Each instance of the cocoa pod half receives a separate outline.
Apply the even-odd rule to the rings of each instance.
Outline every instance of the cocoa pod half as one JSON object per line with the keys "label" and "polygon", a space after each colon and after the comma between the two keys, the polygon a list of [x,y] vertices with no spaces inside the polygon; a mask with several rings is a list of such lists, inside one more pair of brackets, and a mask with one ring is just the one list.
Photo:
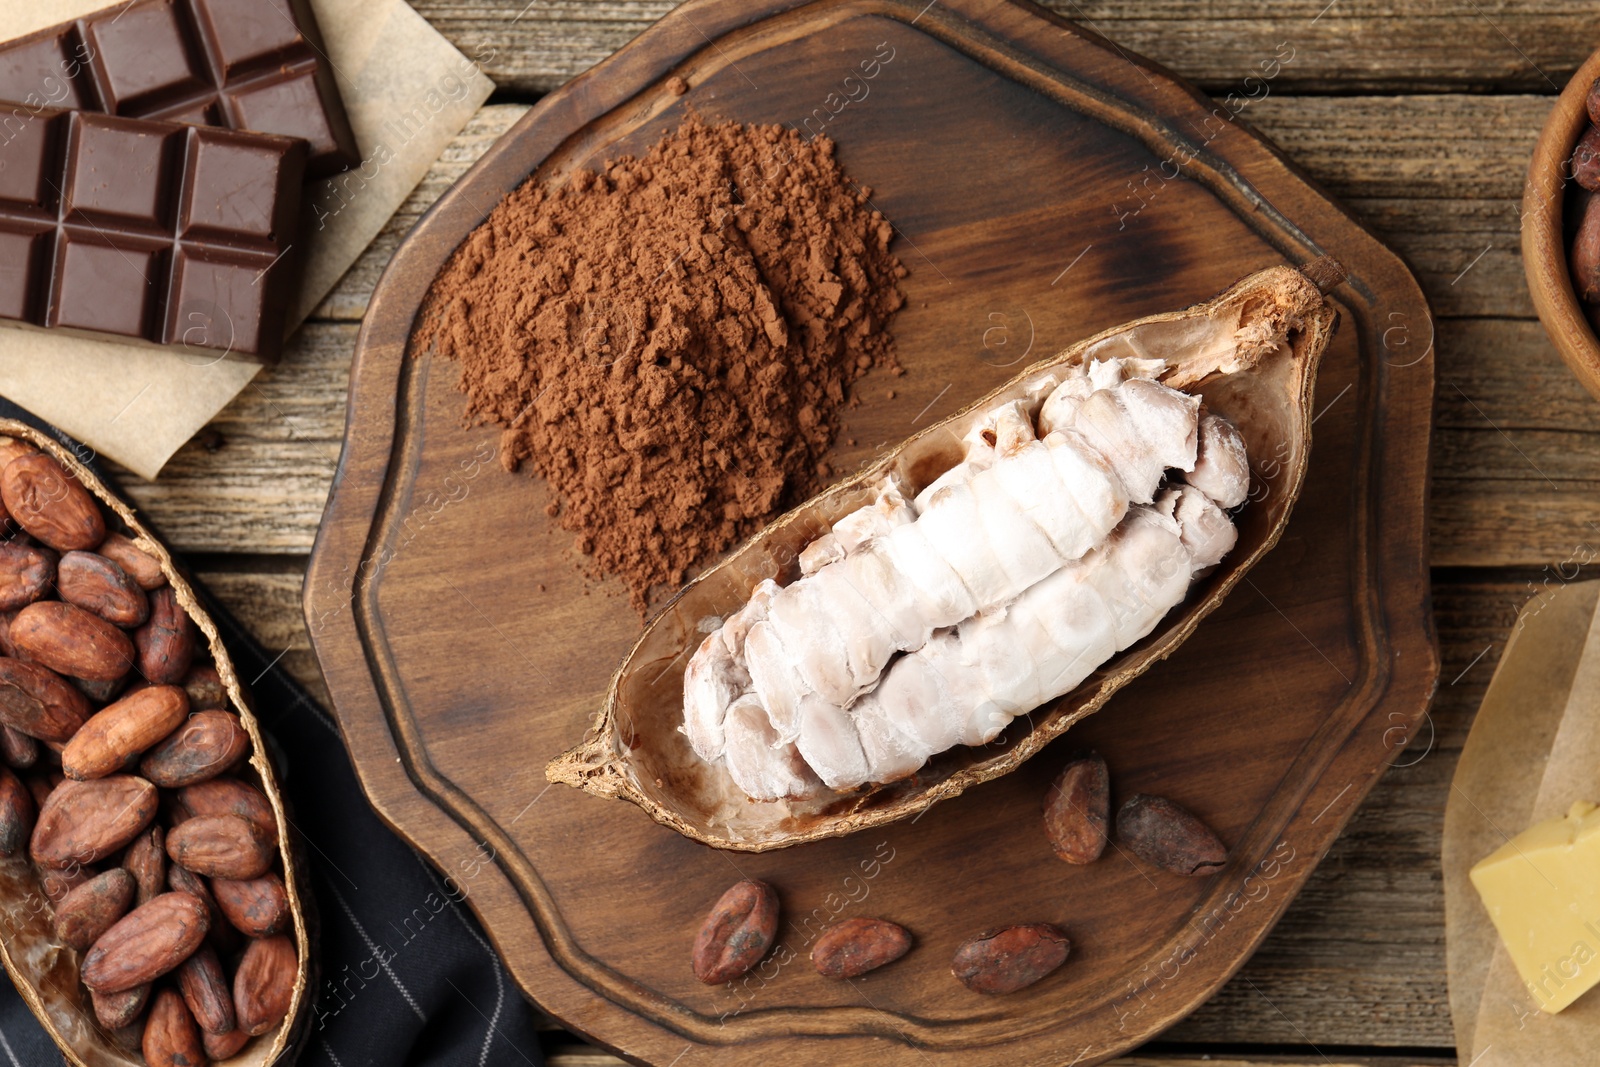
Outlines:
{"label": "cocoa pod half", "polygon": [[248,880],[213,879],[210,887],[218,909],[229,924],[250,937],[266,937],[283,932],[287,928],[291,914],[285,884],[277,874],[269,873],[259,878]]}
{"label": "cocoa pod half", "polygon": [[14,542],[0,543],[0,610],[13,611],[37,600],[49,590],[56,577],[56,554],[45,547]]}
{"label": "cocoa pod half", "polygon": [[1043,813],[1046,835],[1056,855],[1067,863],[1086,864],[1098,859],[1105,848],[1110,820],[1110,793],[1109,772],[1105,762],[1097,753],[1068,762],[1046,794]]}
{"label": "cocoa pod half", "polygon": [[134,662],[134,644],[122,630],[76,605],[58,601],[38,601],[21,609],[11,624],[10,635],[12,642],[32,660],[59,673],[93,681],[110,682],[121,678],[132,669]]}
{"label": "cocoa pod half", "polygon": [[[159,685],[142,689],[107,706],[89,718],[66,745],[61,755],[62,769],[68,778],[91,779],[128,769],[139,755],[176,731],[185,724],[189,711],[188,699],[184,690],[175,686]],[[149,778],[159,786],[162,782]]]}
{"label": "cocoa pod half", "polygon": [[248,880],[260,877],[271,867],[275,853],[273,842],[265,838],[253,824],[237,815],[195,817],[172,829],[167,836],[167,852],[171,861],[196,874],[230,880]]}
{"label": "cocoa pod half", "polygon": [[215,951],[208,945],[203,944],[179,966],[176,973],[179,989],[196,1022],[203,1031],[214,1034],[225,1034],[235,1029],[235,1011],[231,991]]}
{"label": "cocoa pod half", "polygon": [[1070,941],[1064,932],[1052,924],[1039,923],[1013,926],[982,933],[962,944],[955,954],[951,973],[972,991],[992,995],[1008,994],[1034,984],[1064,964],[1070,950]]}
{"label": "cocoa pod half", "polygon": [[81,976],[86,986],[102,992],[118,992],[148,982],[175,969],[201,944],[209,928],[209,916],[204,902],[188,894],[175,892],[161,895],[129,913],[112,926],[91,948],[84,959]]}
{"label": "cocoa pod half", "polygon": [[191,714],[186,721],[147,753],[140,764],[142,774],[160,787],[172,789],[185,787],[216,777],[237,763],[249,750],[251,738],[238,718],[223,711],[204,711]]}
{"label": "cocoa pod half", "polygon": [[87,951],[111,926],[125,915],[133,904],[136,887],[135,881],[129,872],[119,867],[104,872],[71,890],[55,907],[55,933],[62,942],[79,951]]}
{"label": "cocoa pod half", "polygon": [[141,675],[153,684],[178,684],[192,665],[198,642],[196,626],[177,600],[175,591],[169,585],[154,590],[149,594],[150,610],[148,621],[134,633],[134,643],[137,649],[138,665]]}
{"label": "cocoa pod half", "polygon": [[692,965],[695,976],[705,984],[714,985],[729,981],[746,973],[763,959],[771,947],[776,933],[779,911],[778,895],[769,884],[755,880],[743,880],[727,890],[712,909],[697,935],[692,952]]}
{"label": "cocoa pod half", "polygon": [[147,1067],[201,1067],[208,1063],[196,1022],[182,997],[171,988],[163,988],[154,995],[142,1039],[141,1048]]}
{"label": "cocoa pod half", "polygon": [[817,940],[811,952],[812,963],[819,974],[829,978],[847,979],[854,978],[901,958],[912,948],[912,937],[905,928],[887,920],[867,918],[851,918],[829,928]]}
{"label": "cocoa pod half", "polygon": [[145,591],[118,564],[102,555],[83,551],[74,551],[63,554],[57,567],[56,589],[61,599],[77,606],[119,627],[129,628],[142,625],[149,616],[149,604]]}
{"label": "cocoa pod half", "polygon": [[178,803],[187,817],[229,814],[237,815],[256,825],[266,837],[275,839],[279,836],[276,817],[266,796],[257,789],[243,781],[232,777],[219,777],[179,789],[177,796]]}
{"label": "cocoa pod half", "polygon": [[37,808],[31,791],[21,779],[8,769],[0,767],[0,855],[11,856],[20,853],[28,843],[36,822]]}
{"label": "cocoa pod half", "polygon": [[97,1019],[108,1029],[117,1030],[130,1025],[139,1017],[148,1002],[151,991],[149,983],[114,993],[101,993],[91,989],[90,996]]}
{"label": "cocoa pod half", "polygon": [[239,963],[234,982],[234,1005],[239,1029],[252,1036],[264,1034],[278,1025],[286,1015],[291,1004],[298,965],[298,957],[293,943],[286,935],[250,941]]}
{"label": "cocoa pod half", "polygon": [[16,457],[0,471],[0,498],[12,518],[28,533],[46,545],[59,551],[93,549],[106,537],[106,527],[98,505],[88,491],[53,458],[38,451]]}
{"label": "cocoa pod half", "polygon": [[35,861],[47,867],[65,868],[75,864],[93,863],[132,841],[154,818],[157,807],[157,790],[150,782],[134,776],[118,775],[91,781],[65,780],[51,792],[41,809],[31,838],[30,851]]}
{"label": "cocoa pod half", "polygon": [[147,593],[166,584],[166,577],[157,559],[137,546],[134,541],[122,534],[114,533],[108,535],[98,548],[98,553],[116,563]]}
{"label": "cocoa pod half", "polygon": [[87,698],[69,683],[51,671],[36,664],[9,657],[0,657],[0,721],[22,733],[43,741],[66,742],[88,718],[90,710]]}
{"label": "cocoa pod half", "polygon": [[133,876],[136,886],[136,905],[142,905],[165,891],[167,887],[166,870],[165,833],[161,826],[151,826],[137,837],[128,847],[123,859],[123,867]]}
{"label": "cocoa pod half", "polygon": [[1201,819],[1167,798],[1140,794],[1129,798],[1119,809],[1116,819],[1117,838],[1127,850],[1146,862],[1176,874],[1188,876],[1208,876],[1217,873],[1227,863],[1227,849],[1215,834]]}

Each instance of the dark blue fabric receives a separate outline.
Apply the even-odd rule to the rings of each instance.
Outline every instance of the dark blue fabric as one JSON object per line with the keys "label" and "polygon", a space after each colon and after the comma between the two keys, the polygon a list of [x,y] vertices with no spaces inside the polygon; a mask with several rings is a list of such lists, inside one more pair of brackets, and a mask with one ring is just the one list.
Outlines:
{"label": "dark blue fabric", "polygon": [[[360,791],[335,721],[196,583],[196,589],[216,621],[240,675],[251,690],[303,848],[318,912],[321,980],[300,1065],[354,1067],[542,1065],[533,1010],[518,993],[452,881],[444,878],[380,822]],[[0,994],[0,1067],[30,1067],[60,1062],[59,1053],[8,982]],[[106,478],[87,450],[0,398],[0,416],[20,419],[55,435]]]}

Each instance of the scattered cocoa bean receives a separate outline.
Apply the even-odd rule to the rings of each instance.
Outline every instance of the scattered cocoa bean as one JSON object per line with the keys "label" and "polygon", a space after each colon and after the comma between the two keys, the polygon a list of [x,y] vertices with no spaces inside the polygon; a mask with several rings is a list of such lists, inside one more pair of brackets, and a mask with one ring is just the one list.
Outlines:
{"label": "scattered cocoa bean", "polygon": [[0,725],[0,758],[10,767],[17,770],[25,770],[31,768],[38,761],[39,751],[37,740],[10,726]]}
{"label": "scattered cocoa bean", "polygon": [[166,871],[165,834],[161,826],[153,825],[139,835],[129,846],[123,858],[123,867],[133,876],[136,886],[136,905],[142,905],[165,891],[167,887]]}
{"label": "scattered cocoa bean", "polygon": [[231,1059],[249,1043],[251,1036],[237,1029],[226,1034],[216,1035],[202,1032],[202,1041],[206,1054],[214,1061]]}
{"label": "scattered cocoa bean", "polygon": [[142,774],[161,788],[182,788],[216,777],[237,763],[250,748],[250,738],[242,723],[236,716],[220,711],[204,711],[191,714],[186,721],[147,753],[140,764]]}
{"label": "scattered cocoa bean", "polygon": [[149,620],[134,633],[134,643],[137,649],[139,670],[142,676],[154,684],[178,684],[192,665],[198,642],[197,631],[192,620],[178,602],[175,591],[168,584],[149,593],[150,609]]}
{"label": "scattered cocoa bean", "polygon": [[266,937],[285,931],[291,915],[285,884],[277,874],[269,873],[257,879],[245,880],[213,879],[210,888],[219,910],[229,923],[241,932],[251,937]]}
{"label": "scattered cocoa bean", "polygon": [[167,852],[171,861],[196,874],[231,880],[248,880],[260,877],[270,868],[275,854],[273,842],[264,837],[252,823],[233,815],[195,817],[172,829],[167,836]]}
{"label": "scattered cocoa bean", "polygon": [[39,740],[66,742],[90,715],[88,699],[64,679],[44,667],[10,657],[0,657],[0,722]]}
{"label": "scattered cocoa bean", "polygon": [[218,777],[180,789],[176,795],[186,818],[197,816],[231,814],[240,816],[258,827],[264,835],[274,840],[279,836],[277,820],[270,803],[262,792],[237,778],[229,777]]}
{"label": "scattered cocoa bean", "polygon": [[209,928],[209,919],[205,903],[188,894],[175,892],[161,895],[127,914],[110,928],[90,949],[84,959],[81,975],[86,986],[104,992],[117,992],[148,982],[174,969],[201,944]]}
{"label": "scattered cocoa bean", "polygon": [[209,664],[195,664],[185,676],[182,685],[189,698],[191,709],[195,711],[216,710],[229,711],[227,693],[221,678],[215,667]]}
{"label": "scattered cocoa bean", "polygon": [[147,593],[166,584],[166,577],[157,559],[137,546],[135,542],[121,533],[112,533],[107,536],[97,550],[102,555],[118,564]]}
{"label": "scattered cocoa bean", "polygon": [[41,598],[51,586],[56,576],[56,554],[48,548],[11,542],[0,543],[0,611],[15,611]]}
{"label": "scattered cocoa bean", "polygon": [[1058,858],[1073,864],[1088,864],[1098,859],[1105,848],[1110,819],[1110,793],[1109,772],[1104,759],[1094,752],[1086,756],[1070,761],[1057,777],[1046,795],[1043,814],[1046,835]]}
{"label": "scattered cocoa bean", "polygon": [[[189,712],[188,697],[183,689],[169,685],[158,685],[142,689],[104,708],[89,718],[67,744],[61,755],[63,772],[71,779],[92,779],[128,769],[139,755],[185,726]],[[147,778],[159,786],[164,783],[146,774]]]}
{"label": "scattered cocoa bean", "polygon": [[866,918],[851,918],[831,927],[818,937],[810,954],[814,967],[823,977],[845,979],[854,978],[899,959],[912,948],[912,937],[905,928],[886,920]]}
{"label": "scattered cocoa bean", "polygon": [[176,971],[179,989],[196,1022],[203,1031],[220,1035],[235,1030],[235,1011],[230,988],[216,953],[210,946],[202,944]]}
{"label": "scattered cocoa bean", "polygon": [[90,781],[65,780],[52,791],[42,806],[31,839],[30,851],[35,861],[47,867],[64,868],[74,864],[93,863],[130,842],[153,820],[157,805],[157,791],[150,782],[134,776],[118,775]]}
{"label": "scattered cocoa bean", "polygon": [[90,989],[89,993],[97,1019],[109,1030],[118,1030],[128,1026],[138,1019],[147,1004],[151,991],[150,984],[145,984],[114,993],[103,993]]}
{"label": "scattered cocoa bean", "polygon": [[62,551],[94,548],[105,539],[106,528],[100,509],[88,491],[52,457],[39,452],[16,457],[0,471],[0,498],[11,517],[28,533],[51,548]]}
{"label": "scattered cocoa bean", "polygon": [[196,1022],[182,997],[169,987],[155,992],[143,1034],[142,1051],[147,1067],[201,1067],[208,1063]]}
{"label": "scattered cocoa bean", "polygon": [[1119,809],[1116,819],[1117,838],[1129,852],[1151,864],[1176,874],[1188,876],[1208,876],[1217,873],[1227,863],[1227,849],[1212,830],[1194,814],[1166,798],[1140,794],[1129,798]]}
{"label": "scattered cocoa bean", "polygon": [[134,646],[126,634],[115,626],[75,605],[59,601],[38,601],[21,609],[11,624],[10,639],[32,660],[59,673],[93,681],[115,681],[127,674],[134,664]]}
{"label": "scattered cocoa bean", "polygon": [[56,589],[61,599],[77,606],[119,627],[130,628],[142,625],[149,616],[149,603],[145,592],[121,566],[102,555],[83,551],[71,551],[62,556],[57,567]]}
{"label": "scattered cocoa bean", "polygon": [[779,911],[778,895],[769,884],[755,880],[745,880],[737,883],[725,892],[708,915],[695,940],[692,957],[694,975],[705,984],[714,985],[729,981],[746,973],[763,959],[771,947],[776,933]]}
{"label": "scattered cocoa bean", "polygon": [[298,957],[294,944],[287,936],[251,940],[239,963],[234,982],[234,1004],[239,1029],[252,1036],[258,1036],[271,1030],[279,1024],[288,1012],[298,969]]}
{"label": "scattered cocoa bean", "polygon": [[952,974],[972,991],[993,995],[1011,993],[1036,983],[1060,967],[1070,952],[1070,941],[1064,932],[1052,924],[1041,923],[1013,926],[980,934],[959,946],[953,961]]}
{"label": "scattered cocoa bean", "polygon": [[37,808],[30,789],[19,777],[7,768],[0,767],[0,855],[12,856],[22,852],[28,843],[36,822]]}
{"label": "scattered cocoa bean", "polygon": [[105,871],[71,890],[55,907],[55,934],[62,942],[79,951],[86,951],[131,909],[137,885],[131,874],[120,867]]}

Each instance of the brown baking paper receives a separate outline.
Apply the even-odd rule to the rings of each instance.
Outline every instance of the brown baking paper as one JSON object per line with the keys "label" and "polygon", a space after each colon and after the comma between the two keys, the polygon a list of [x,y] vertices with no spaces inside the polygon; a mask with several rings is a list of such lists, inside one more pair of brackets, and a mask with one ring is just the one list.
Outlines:
{"label": "brown baking paper", "polygon": [[[290,321],[300,324],[348,270],[492,91],[491,81],[402,0],[311,0],[365,163],[359,168],[308,187],[305,271]],[[175,451],[250,383],[260,367],[195,351],[157,349],[0,327],[0,392],[144,477],[152,479]],[[8,39],[107,7],[103,0],[8,0],[0,6],[0,39]]]}
{"label": "brown baking paper", "polygon": [[1478,1067],[1520,1067],[1526,1063],[1588,1063],[1600,1031],[1600,994],[1591,991],[1558,1015],[1542,1013],[1520,979],[1467,875],[1471,867],[1534,822],[1564,814],[1574,800],[1600,800],[1600,615],[1600,581],[1548,587],[1523,609],[1476,717],[1455,774],[1447,804],[1442,862],[1446,894],[1447,966],[1450,1002],[1460,1062]]}

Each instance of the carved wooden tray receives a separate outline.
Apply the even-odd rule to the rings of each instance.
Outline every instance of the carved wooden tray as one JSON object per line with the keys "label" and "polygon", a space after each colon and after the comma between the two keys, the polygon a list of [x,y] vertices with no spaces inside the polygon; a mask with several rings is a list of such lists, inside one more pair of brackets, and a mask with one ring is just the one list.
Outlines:
{"label": "carved wooden tray", "polygon": [[[1034,7],[974,0],[691,0],[614,57],[539,103],[420,223],[379,283],[356,350],[346,445],[307,581],[310,630],[362,781],[381,815],[461,883],[522,988],[561,1021],[628,1057],[649,1063],[1094,1063],[1149,1038],[1210,996],[1259,943],[1423,713],[1438,674],[1428,595],[1424,500],[1433,384],[1431,315],[1404,265],[1237,120],[1292,55],[1262,56],[1261,76],[1216,105],[1152,65]],[[716,852],[659,827],[637,808],[544,783],[544,764],[579,738],[640,626],[618,586],[584,587],[565,536],[545,519],[542,483],[498,469],[493,428],[463,428],[455,367],[406,353],[419,301],[446,257],[509,189],[646,148],[689,107],[712,119],[787,123],[835,139],[844,165],[899,227],[910,304],[894,323],[907,378],[863,381],[834,469],[846,470],[1072,341],[1131,318],[1196,303],[1260,267],[1334,254],[1351,272],[1336,293],[1344,323],[1322,366],[1309,479],[1284,540],[1180,651],[1019,771],[940,805],[915,822],[757,856]],[[1195,808],[1234,848],[1225,874],[1192,882],[1156,874],[1118,855],[1079,869],[1053,859],[1038,820],[1044,790],[1068,751],[1089,745],[1107,755],[1118,793],[1161,792]],[[712,901],[741,875],[777,885],[787,917],[775,956],[736,988],[701,987],[687,966],[692,933]],[[972,995],[947,973],[954,946],[982,928],[1024,921],[1057,921],[1074,937],[1073,958],[1045,983],[1003,999]],[[851,984],[821,980],[804,959],[818,929],[844,915],[886,916],[911,928],[919,944],[904,960]],[[692,86],[681,98],[663,84],[675,74]]]}

